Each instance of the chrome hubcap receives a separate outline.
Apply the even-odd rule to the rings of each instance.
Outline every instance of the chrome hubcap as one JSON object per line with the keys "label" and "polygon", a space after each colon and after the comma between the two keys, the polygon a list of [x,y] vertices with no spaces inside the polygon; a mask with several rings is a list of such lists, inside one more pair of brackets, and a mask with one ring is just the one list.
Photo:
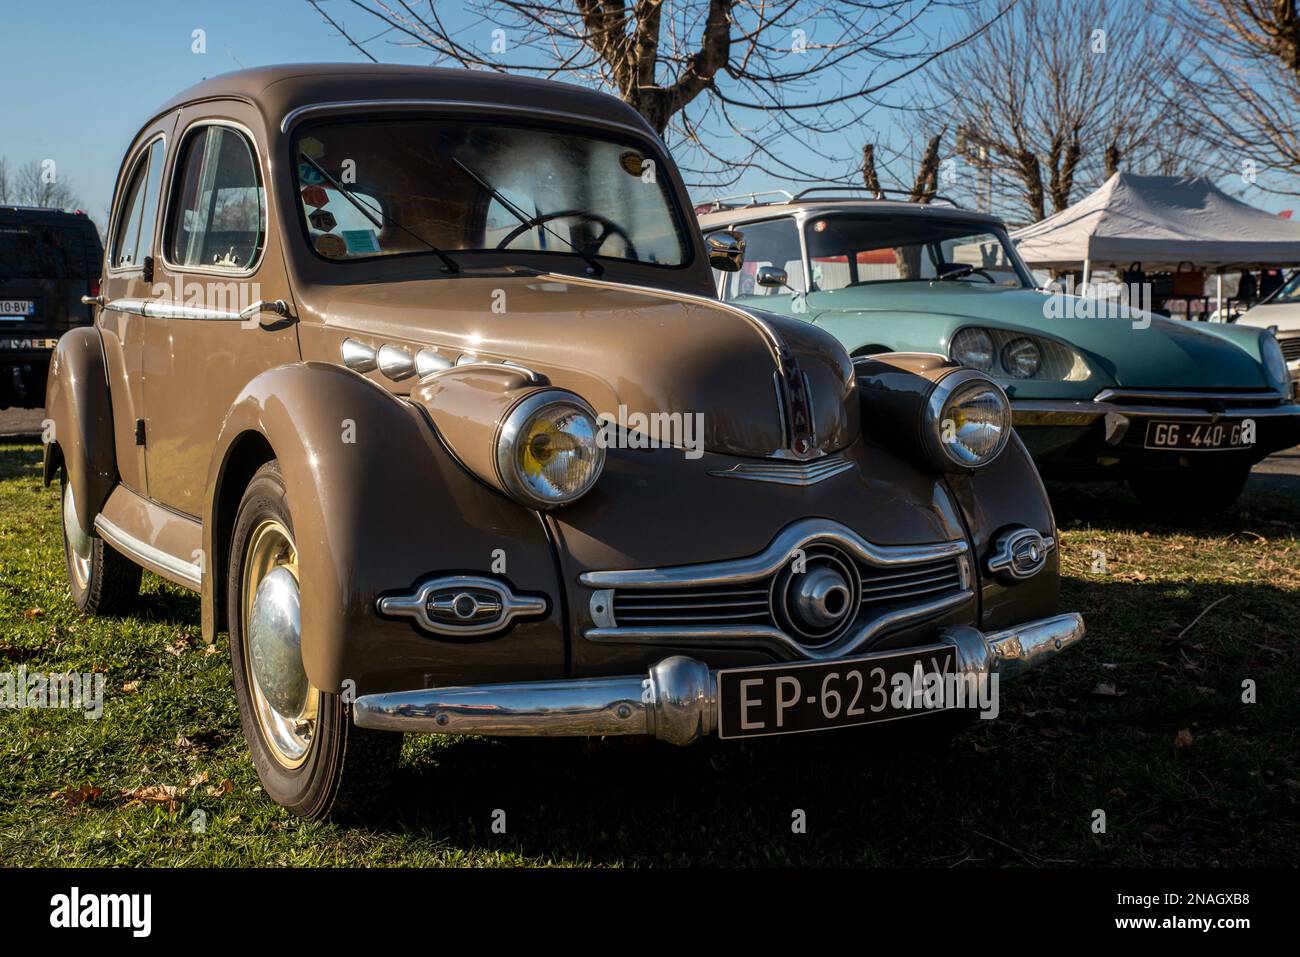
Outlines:
{"label": "chrome hubcap", "polygon": [[243,664],[261,734],[279,763],[290,769],[301,765],[307,756],[316,727],[319,692],[309,683],[301,657],[300,603],[296,549],[288,530],[279,521],[269,520],[256,527],[248,543],[241,586],[241,608],[243,612]]}
{"label": "chrome hubcap", "polygon": [[92,540],[81,527],[77,518],[71,483],[66,483],[64,489],[62,507],[64,529],[69,549],[69,569],[79,589],[85,589],[89,581],[91,565]]}

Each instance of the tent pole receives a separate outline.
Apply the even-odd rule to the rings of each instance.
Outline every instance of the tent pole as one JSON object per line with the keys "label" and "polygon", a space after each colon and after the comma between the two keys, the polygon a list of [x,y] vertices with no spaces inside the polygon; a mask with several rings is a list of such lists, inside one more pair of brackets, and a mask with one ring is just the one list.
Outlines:
{"label": "tent pole", "polygon": [[1219,322],[1226,321],[1223,312],[1224,305],[1223,294],[1223,276],[1221,268],[1216,274],[1217,311],[1219,316]]}

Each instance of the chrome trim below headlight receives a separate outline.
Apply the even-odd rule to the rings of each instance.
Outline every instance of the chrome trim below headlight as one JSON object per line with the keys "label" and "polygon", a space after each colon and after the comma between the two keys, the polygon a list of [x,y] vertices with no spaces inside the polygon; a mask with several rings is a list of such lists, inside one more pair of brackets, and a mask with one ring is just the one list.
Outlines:
{"label": "chrome trim below headlight", "polygon": [[516,618],[543,615],[547,609],[547,601],[540,597],[515,595],[503,582],[486,577],[461,575],[435,578],[425,581],[411,594],[380,597],[375,606],[384,615],[412,618],[423,629],[434,634],[457,636],[483,635],[502,630]]}

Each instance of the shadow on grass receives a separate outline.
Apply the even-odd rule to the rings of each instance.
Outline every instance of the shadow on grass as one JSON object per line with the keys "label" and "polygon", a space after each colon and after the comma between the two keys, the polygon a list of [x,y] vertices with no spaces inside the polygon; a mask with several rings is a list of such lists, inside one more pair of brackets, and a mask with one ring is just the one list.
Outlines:
{"label": "shadow on grass", "polygon": [[[740,743],[709,741],[684,749],[631,738],[592,746],[570,741],[411,738],[380,829],[463,851],[514,850],[544,858],[612,863],[729,864],[1238,865],[1281,864],[1300,856],[1300,835],[1284,823],[1294,810],[1300,731],[1291,701],[1300,652],[1284,626],[1299,610],[1294,594],[1269,586],[1218,585],[1190,590],[1180,584],[1067,580],[1067,604],[1091,618],[1089,639],[1040,670],[1002,688],[1000,719],[972,722],[949,741],[930,714],[886,727]],[[1221,608],[1178,637],[1211,600],[1227,596]],[[1242,680],[1254,680],[1260,704],[1242,703]],[[807,814],[807,834],[795,834],[791,827],[797,809]],[[1091,832],[1097,809],[1107,812],[1107,834]],[[505,813],[506,834],[492,833],[492,814]],[[1185,729],[1192,743],[1176,744]]]}
{"label": "shadow on grass", "polygon": [[43,451],[39,445],[31,445],[29,440],[25,440],[23,444],[11,444],[0,441],[0,480],[20,478],[31,478],[40,484],[43,480],[42,471]]}

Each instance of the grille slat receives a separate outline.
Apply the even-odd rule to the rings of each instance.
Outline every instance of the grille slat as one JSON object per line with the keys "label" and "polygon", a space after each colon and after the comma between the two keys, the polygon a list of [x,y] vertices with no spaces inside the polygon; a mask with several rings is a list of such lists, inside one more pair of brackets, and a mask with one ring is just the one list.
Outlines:
{"label": "grille slat", "polygon": [[864,595],[903,592],[913,587],[941,583],[959,583],[960,576],[957,570],[951,569],[936,573],[924,578],[910,579],[905,582],[899,582],[880,585],[864,585],[863,590]]}
{"label": "grille slat", "polygon": [[951,590],[956,591],[959,587],[959,581],[955,580],[949,583],[945,583],[903,591],[886,595],[865,595],[861,603],[874,605],[891,603],[908,598],[913,598]]}
{"label": "grille slat", "polygon": [[1300,336],[1293,336],[1288,338],[1279,338],[1279,342],[1283,355],[1288,362],[1300,359]]}

